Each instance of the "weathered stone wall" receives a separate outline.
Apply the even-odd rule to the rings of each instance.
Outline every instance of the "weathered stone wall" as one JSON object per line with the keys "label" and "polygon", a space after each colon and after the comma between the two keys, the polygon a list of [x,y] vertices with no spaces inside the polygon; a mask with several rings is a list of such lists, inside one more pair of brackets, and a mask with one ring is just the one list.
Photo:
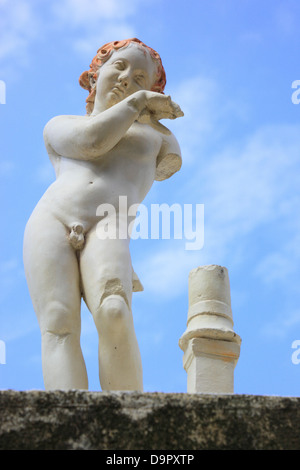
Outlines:
{"label": "weathered stone wall", "polygon": [[136,450],[205,450],[220,449],[300,449],[300,398],[255,396],[243,395],[209,395],[118,392],[114,393],[74,391],[65,392],[61,391],[48,392],[40,391],[16,392],[18,391],[0,391],[0,450],[22,449],[47,450],[63,449]]}

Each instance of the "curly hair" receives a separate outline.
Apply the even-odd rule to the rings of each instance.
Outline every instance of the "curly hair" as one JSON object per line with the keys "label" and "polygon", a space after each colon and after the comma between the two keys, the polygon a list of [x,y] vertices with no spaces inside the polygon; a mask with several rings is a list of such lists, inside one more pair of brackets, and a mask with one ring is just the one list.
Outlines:
{"label": "curly hair", "polygon": [[150,54],[150,55],[157,65],[157,72],[156,79],[150,91],[158,92],[163,94],[166,83],[166,74],[160,57],[158,53],[137,38],[125,39],[127,40],[109,42],[98,49],[97,54],[93,59],[89,70],[82,73],[79,78],[79,84],[85,89],[89,91],[89,94],[86,100],[87,105],[86,106],[87,114],[89,114],[93,111],[96,92],[96,88],[91,85],[90,79],[92,78],[96,81],[99,68],[110,58],[113,52],[125,47],[132,43],[136,43],[145,48]]}

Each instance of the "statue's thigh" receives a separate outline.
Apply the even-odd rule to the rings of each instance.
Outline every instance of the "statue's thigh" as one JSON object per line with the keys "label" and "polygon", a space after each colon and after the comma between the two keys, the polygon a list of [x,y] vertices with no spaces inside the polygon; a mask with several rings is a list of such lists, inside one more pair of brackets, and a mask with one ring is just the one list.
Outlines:
{"label": "statue's thigh", "polygon": [[123,297],[130,309],[132,293],[132,279],[133,273],[128,240],[111,239],[103,240],[98,238],[95,229],[88,234],[84,248],[81,253],[80,258],[80,265],[81,279],[85,302],[92,313],[96,312],[104,299],[110,295],[118,295]]}
{"label": "statue's thigh", "polygon": [[35,210],[30,219],[26,227],[24,239],[24,264],[25,272],[30,294],[38,317],[47,316],[47,312],[50,310],[63,308],[64,310],[72,312],[76,316],[80,310],[80,302],[81,296],[80,287],[79,270],[77,257],[67,238],[67,231],[64,225],[51,214],[41,210]]}

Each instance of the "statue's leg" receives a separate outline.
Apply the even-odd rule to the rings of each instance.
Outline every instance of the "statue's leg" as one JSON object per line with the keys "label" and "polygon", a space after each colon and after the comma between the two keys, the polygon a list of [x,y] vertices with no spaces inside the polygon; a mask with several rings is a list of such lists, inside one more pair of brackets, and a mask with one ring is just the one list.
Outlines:
{"label": "statue's leg", "polygon": [[85,245],[80,258],[80,268],[85,301],[94,318],[99,337],[99,370],[100,382],[102,390],[143,390],[142,367],[140,353],[134,327],[131,309],[132,285],[132,268],[128,240],[99,240],[94,229],[87,236]]}
{"label": "statue's leg", "polygon": [[80,345],[80,337],[81,323],[80,314],[81,298],[78,262],[74,249],[70,245],[64,225],[43,209],[36,208],[27,225],[24,238],[24,264],[26,277],[31,297],[41,330],[42,346],[42,361],[45,389],[69,389],[73,388],[88,389],[87,375]]}

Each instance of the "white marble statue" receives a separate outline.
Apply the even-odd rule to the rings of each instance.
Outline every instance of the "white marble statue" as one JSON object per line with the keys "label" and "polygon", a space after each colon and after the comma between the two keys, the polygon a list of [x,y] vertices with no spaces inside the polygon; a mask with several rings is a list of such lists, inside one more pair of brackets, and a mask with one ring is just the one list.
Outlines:
{"label": "white marble statue", "polygon": [[120,213],[119,196],[127,196],[127,207],[142,202],[155,180],[165,180],[181,168],[180,148],[173,134],[158,121],[163,118],[175,119],[183,114],[179,106],[163,93],[166,80],[159,54],[137,39],[133,39],[111,42],[99,49],[88,71],[83,73],[78,82],[89,91],[86,116],[63,115],[55,117],[48,122],[44,130],[45,144],[57,178],[37,204],[26,226],[24,240],[24,267],[30,293],[41,331],[43,376],[46,389],[88,389],[88,379],[80,344],[81,316],[81,298],[83,298],[93,317],[99,336],[99,375],[102,390],[143,390],[141,359],[134,328],[131,309],[132,291],[143,289],[132,267],[129,246],[130,237],[102,238],[97,236],[98,206],[105,203],[113,205]]}

